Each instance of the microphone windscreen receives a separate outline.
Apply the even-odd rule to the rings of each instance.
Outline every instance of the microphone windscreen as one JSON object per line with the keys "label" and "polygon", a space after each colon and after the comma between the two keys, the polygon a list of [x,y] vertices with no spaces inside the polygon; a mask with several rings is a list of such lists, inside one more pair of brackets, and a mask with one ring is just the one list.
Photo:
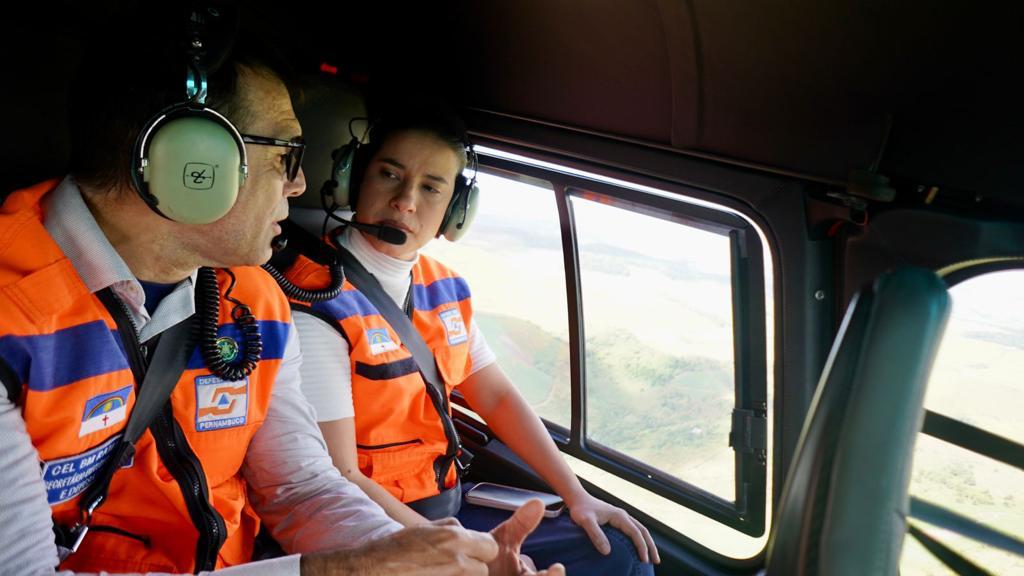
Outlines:
{"label": "microphone windscreen", "polygon": [[396,228],[385,226],[380,226],[377,236],[384,242],[395,245],[401,245],[405,243],[407,239],[407,234],[403,231]]}
{"label": "microphone windscreen", "polygon": [[384,242],[395,245],[401,245],[405,243],[407,239],[407,234],[402,230],[392,227],[374,224],[368,224],[352,221],[348,224],[355,228],[372,234],[377,238]]}

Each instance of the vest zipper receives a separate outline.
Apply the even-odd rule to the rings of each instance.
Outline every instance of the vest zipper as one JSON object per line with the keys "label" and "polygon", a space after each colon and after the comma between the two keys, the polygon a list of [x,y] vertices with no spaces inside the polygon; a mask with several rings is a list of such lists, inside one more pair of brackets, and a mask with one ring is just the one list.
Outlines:
{"label": "vest zipper", "polygon": [[210,503],[207,497],[208,488],[201,465],[189,446],[180,426],[174,418],[170,402],[162,410],[149,428],[157,440],[157,449],[160,457],[180,486],[190,516],[199,533],[196,551],[195,572],[214,570],[218,553],[226,538],[226,527],[222,517]]}
{"label": "vest zipper", "polygon": [[[226,527],[222,517],[210,503],[207,496],[208,490],[201,464],[188,444],[180,427],[174,418],[169,400],[149,427],[154,438],[159,457],[180,487],[189,515],[199,534],[196,549],[195,572],[215,569],[217,555],[226,538]],[[148,363],[149,348],[139,341],[139,330],[127,306],[109,287],[97,293],[100,299],[113,317],[127,354],[130,367],[135,378],[137,390],[144,380]]]}
{"label": "vest zipper", "polygon": [[443,398],[437,388],[433,386],[423,378],[427,394],[439,416],[443,430],[448,441],[447,452],[437,457],[434,462],[435,482],[440,492],[446,491],[445,478],[449,468],[453,465],[461,445],[459,437],[448,411],[447,398]]}
{"label": "vest zipper", "polygon": [[140,343],[138,327],[126,304],[109,288],[105,288],[97,294],[100,299],[114,319],[128,358],[129,365],[134,377],[136,391],[144,379],[148,362],[148,347]]}

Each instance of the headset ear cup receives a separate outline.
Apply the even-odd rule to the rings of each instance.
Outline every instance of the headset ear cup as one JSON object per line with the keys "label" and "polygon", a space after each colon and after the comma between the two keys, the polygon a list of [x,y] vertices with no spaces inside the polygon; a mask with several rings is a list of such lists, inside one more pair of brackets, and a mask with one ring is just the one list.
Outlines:
{"label": "headset ear cup", "polygon": [[145,200],[162,215],[178,222],[193,224],[206,224],[218,220],[230,211],[237,198],[239,188],[245,180],[244,146],[236,135],[218,120],[202,113],[190,114],[159,120],[149,131],[148,143],[139,155],[146,160],[142,164],[140,192]]}
{"label": "headset ear cup", "polygon": [[353,187],[356,153],[359,147],[359,141],[353,138],[349,143],[335,150],[332,154],[333,163],[332,168],[332,178],[337,184],[333,190],[333,202],[338,207],[346,207],[351,206],[354,211],[356,199],[356,191]]}
{"label": "headset ear cup", "polygon": [[461,187],[464,198],[454,198],[448,216],[442,226],[442,233],[447,240],[455,242],[462,238],[468,231],[477,211],[479,190],[475,179]]}

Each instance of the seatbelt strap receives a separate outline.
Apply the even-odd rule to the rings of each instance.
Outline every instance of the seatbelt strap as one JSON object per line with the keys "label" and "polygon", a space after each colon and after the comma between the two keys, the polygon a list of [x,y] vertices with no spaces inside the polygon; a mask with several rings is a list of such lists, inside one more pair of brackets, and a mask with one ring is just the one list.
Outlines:
{"label": "seatbelt strap", "polygon": [[387,294],[376,278],[349,252],[344,247],[337,247],[348,279],[378,310],[399,336],[412,354],[424,378],[436,389],[446,397],[445,391],[441,384],[434,357],[409,318]]}
{"label": "seatbelt strap", "polygon": [[[449,444],[443,468],[440,472],[439,483],[443,483],[444,478],[451,463],[456,462],[460,446],[459,438],[448,412],[448,398],[446,390],[438,374],[434,356],[408,317],[384,290],[379,281],[344,247],[335,246],[345,270],[346,278],[373,304],[396,333],[412,355],[427,385],[427,392],[440,416]],[[461,464],[457,466],[461,474],[464,470]]]}
{"label": "seatbelt strap", "polygon": [[6,389],[7,396],[12,405],[20,406],[22,387],[21,382],[16,374],[2,358],[0,358],[0,381]]}
{"label": "seatbelt strap", "polygon": [[338,246],[337,248],[348,279],[377,309],[395,331],[412,354],[424,379],[446,399],[446,392],[440,381],[434,357],[418,332],[413,326],[411,321],[385,291],[376,278],[349,252],[345,248]]}
{"label": "seatbelt strap", "polygon": [[148,427],[157,413],[167,402],[188,362],[194,348],[191,338],[196,315],[194,314],[161,333],[152,361],[149,364],[127,424],[113,451],[97,475],[96,479],[87,487],[79,503],[82,514],[81,521],[68,530],[68,545],[58,545],[61,562],[77,550],[88,531],[93,512],[105,502],[114,473],[134,456],[136,441]]}

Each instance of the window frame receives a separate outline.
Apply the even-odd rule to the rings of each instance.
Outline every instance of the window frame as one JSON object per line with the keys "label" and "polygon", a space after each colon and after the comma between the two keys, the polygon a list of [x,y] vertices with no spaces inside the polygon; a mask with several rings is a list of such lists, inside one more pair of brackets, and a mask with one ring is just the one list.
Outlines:
{"label": "window frame", "polygon": [[[767,350],[763,247],[757,231],[751,223],[736,214],[678,199],[614,185],[554,170],[481,154],[480,167],[483,171],[522,181],[543,181],[553,192],[560,224],[566,287],[570,358],[571,416],[569,428],[543,420],[556,444],[564,452],[748,535],[758,537],[764,534],[767,492]],[[745,438],[751,441],[741,450],[734,446],[735,503],[586,437],[586,379],[583,301],[580,283],[580,262],[572,200],[596,193],[613,206],[715,232],[730,237],[733,324],[734,384],[735,401],[729,443]]]}
{"label": "window frame", "polygon": [[[978,455],[986,456],[994,460],[1019,469],[1024,470],[1024,445],[1011,439],[1001,437],[984,429],[926,408],[920,433],[927,435]],[[948,291],[960,284],[996,272],[1016,270],[1024,272],[1024,256],[994,258],[989,260],[981,259],[977,264],[955,269],[941,276]]]}
{"label": "window frame", "polygon": [[[1024,445],[1016,440],[998,435],[980,427],[929,409],[925,406],[919,434],[928,436],[974,455],[988,458],[995,462],[1024,471]],[[949,291],[959,284],[993,273],[1014,270],[1024,272],[1024,256],[1002,256],[991,258],[980,258],[973,263],[967,263],[963,266],[956,265],[937,271]],[[944,505],[921,499],[914,495],[912,482],[907,487],[910,504],[910,518],[928,521],[926,510],[932,508],[959,520],[972,520],[958,512],[944,509]],[[991,545],[983,539],[953,528],[953,532],[974,541]],[[939,562],[946,564],[936,553],[922,542],[918,542]],[[943,542],[937,543],[955,555],[960,551]],[[980,529],[998,532],[994,527],[979,523]],[[926,531],[924,538],[930,537]]]}

